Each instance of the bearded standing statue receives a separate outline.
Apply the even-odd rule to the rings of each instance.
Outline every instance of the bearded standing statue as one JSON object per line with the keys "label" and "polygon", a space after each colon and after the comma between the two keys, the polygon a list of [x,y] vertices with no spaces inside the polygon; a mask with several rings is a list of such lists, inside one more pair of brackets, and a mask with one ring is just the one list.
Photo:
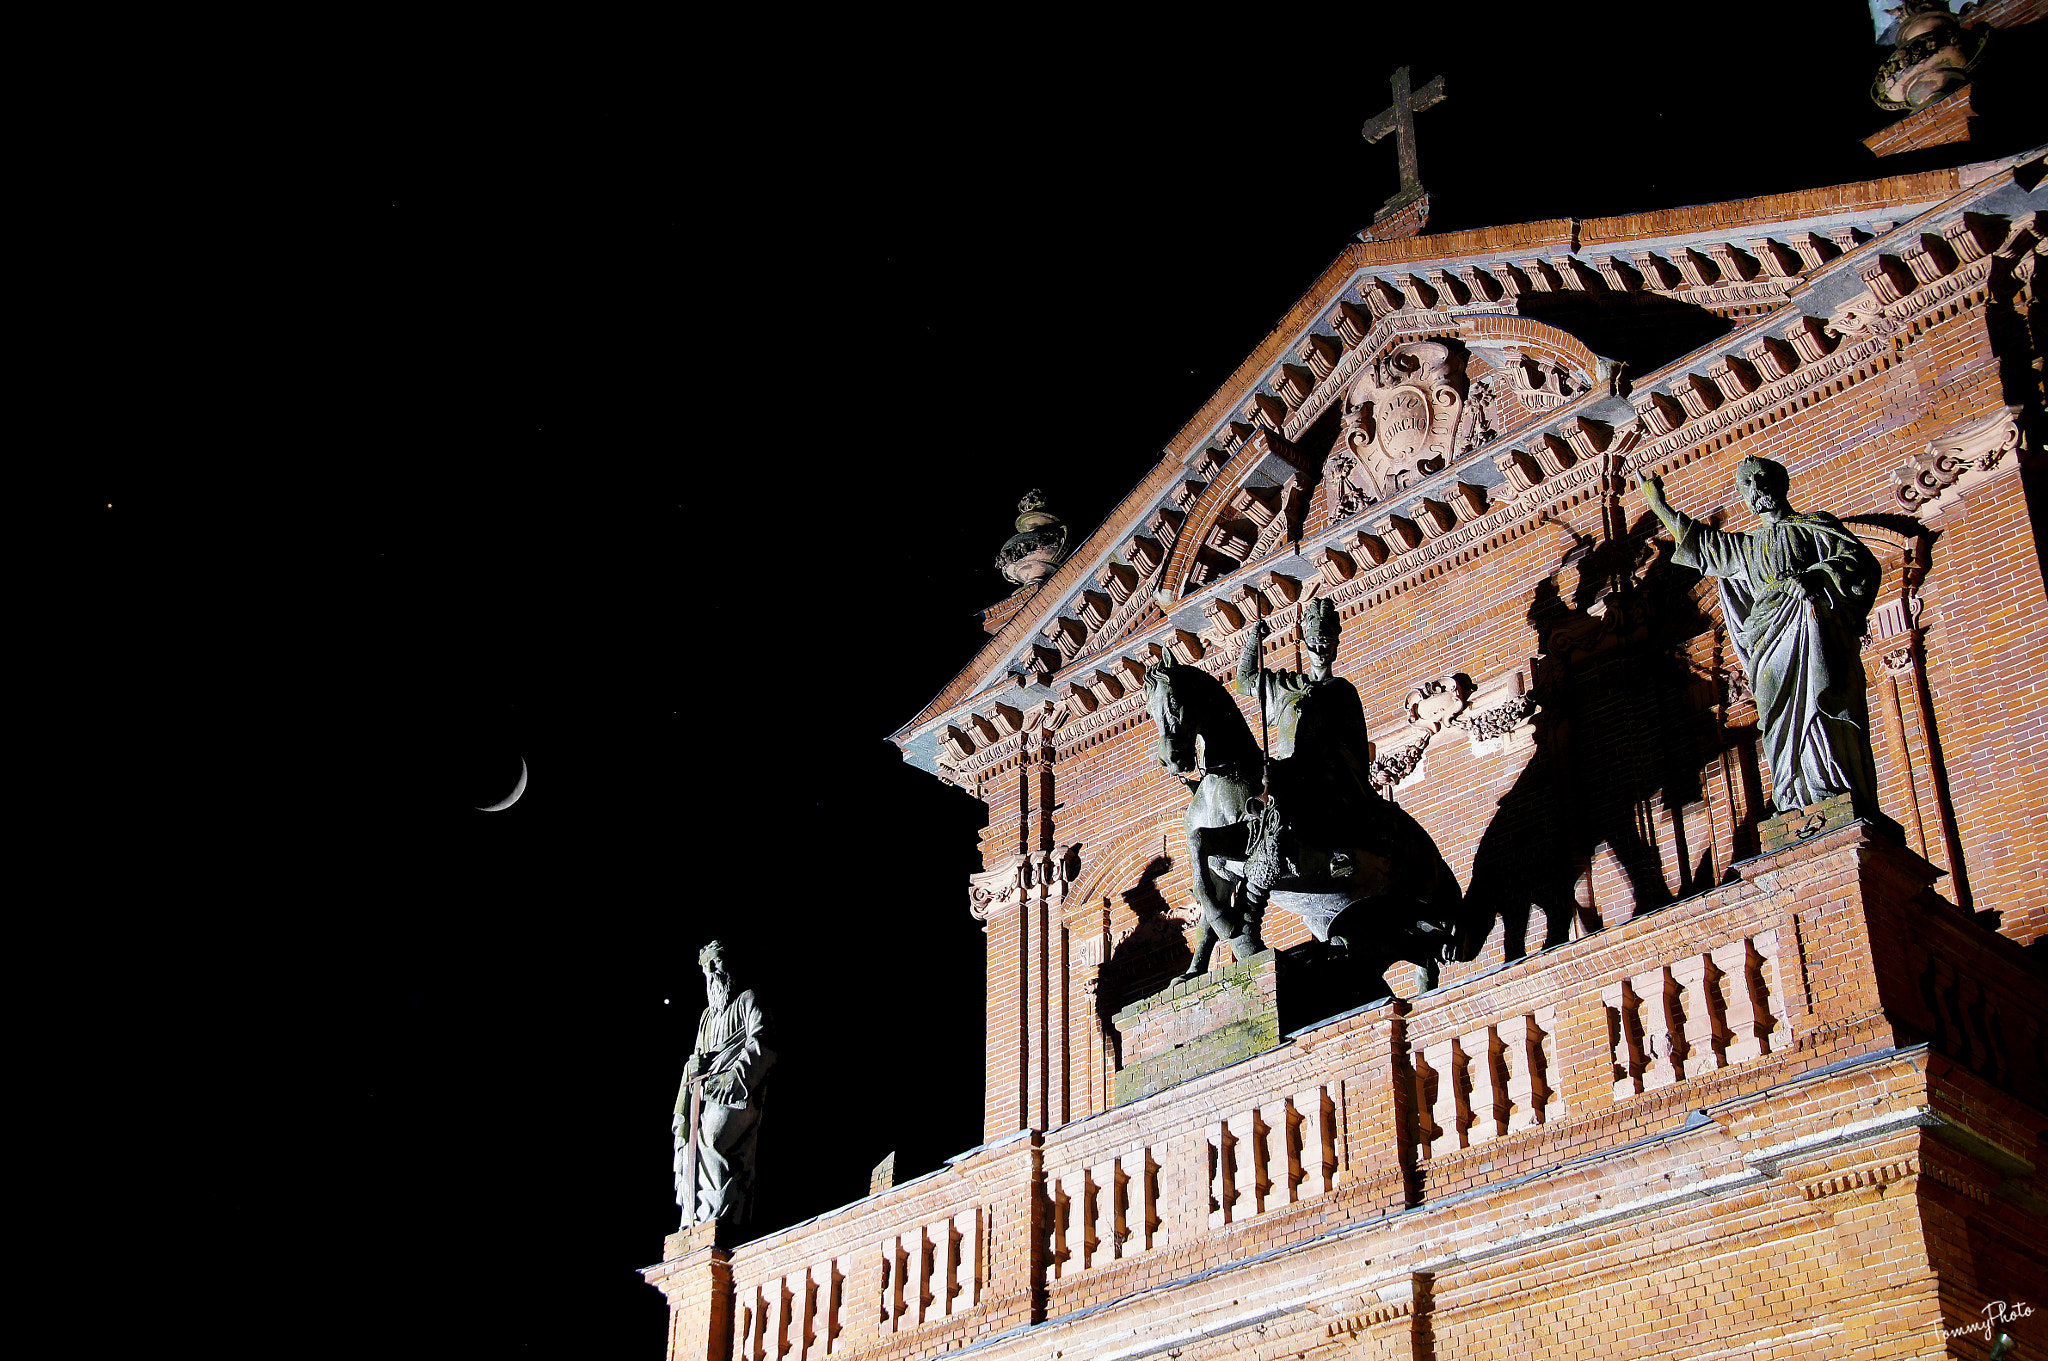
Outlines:
{"label": "bearded standing statue", "polygon": [[1644,477],[1640,493],[1678,545],[1673,561],[1719,579],[1721,607],[1739,659],[1752,684],[1776,811],[1786,813],[1846,792],[1860,818],[1879,816],[1860,641],[1882,571],[1870,550],[1831,514],[1795,512],[1788,501],[1789,473],[1777,462],[1750,456],[1736,469],[1737,490],[1762,524],[1747,534],[1717,530],[1669,507],[1659,477]]}
{"label": "bearded standing statue", "polygon": [[700,950],[699,963],[705,976],[708,1005],[700,1017],[673,1118],[675,1185],[685,1227],[714,1220],[735,1229],[751,1218],[758,1138],[766,1078],[777,1056],[768,1045],[771,1021],[752,990],[734,991],[723,945],[715,940]]}

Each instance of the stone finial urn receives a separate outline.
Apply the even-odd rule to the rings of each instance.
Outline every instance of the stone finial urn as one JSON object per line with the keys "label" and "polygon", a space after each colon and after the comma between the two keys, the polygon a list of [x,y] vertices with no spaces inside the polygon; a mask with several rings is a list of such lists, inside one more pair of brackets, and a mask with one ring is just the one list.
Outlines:
{"label": "stone finial urn", "polygon": [[1065,556],[1068,528],[1058,517],[1045,510],[1046,499],[1041,491],[1033,489],[1017,503],[1020,513],[1014,522],[1017,530],[1002,546],[995,558],[995,566],[1005,578],[1020,587],[1036,585],[1051,576]]}
{"label": "stone finial urn", "polygon": [[1968,72],[1980,58],[1990,29],[1983,27],[1966,29],[1948,9],[1946,0],[1905,0],[1901,6],[1888,12],[1898,15],[1896,46],[1880,67],[1872,88],[1872,99],[1883,109],[1902,112],[1918,109],[1968,83]]}

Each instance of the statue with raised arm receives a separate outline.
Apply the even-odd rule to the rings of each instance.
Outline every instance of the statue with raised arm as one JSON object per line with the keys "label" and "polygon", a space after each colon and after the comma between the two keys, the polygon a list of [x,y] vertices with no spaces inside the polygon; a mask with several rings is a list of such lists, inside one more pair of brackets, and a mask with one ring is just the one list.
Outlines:
{"label": "statue with raised arm", "polygon": [[1236,689],[1262,707],[1270,738],[1270,778],[1274,806],[1292,835],[1319,847],[1349,846],[1361,821],[1372,815],[1371,804],[1379,801],[1369,782],[1371,751],[1361,701],[1354,684],[1332,673],[1341,631],[1336,611],[1327,599],[1309,600],[1302,609],[1302,645],[1310,661],[1306,672],[1261,667],[1259,650],[1271,630],[1262,618],[1249,627],[1236,674]]}
{"label": "statue with raised arm", "polygon": [[1736,471],[1737,491],[1762,523],[1747,534],[1716,529],[1671,508],[1659,478],[1650,475],[1641,482],[1642,497],[1676,542],[1675,562],[1717,578],[1725,622],[1753,690],[1776,811],[1789,812],[1839,794],[1850,794],[1858,817],[1878,816],[1875,775],[1860,641],[1882,572],[1871,551],[1833,515],[1795,512],[1788,500],[1789,475],[1781,463],[1749,456]]}
{"label": "statue with raised arm", "polygon": [[1303,645],[1311,660],[1306,673],[1264,668],[1258,650],[1268,628],[1262,620],[1251,628],[1237,676],[1238,690],[1260,702],[1267,731],[1263,746],[1222,684],[1197,667],[1180,665],[1169,656],[1147,669],[1144,685],[1148,711],[1160,732],[1160,764],[1195,786],[1186,821],[1200,927],[1186,978],[1206,972],[1215,943],[1225,941],[1239,960],[1264,948],[1261,926],[1268,903],[1299,916],[1315,939],[1356,956],[1365,974],[1378,975],[1395,958],[1432,968],[1455,946],[1460,888],[1425,830],[1369,784],[1370,752],[1359,693],[1331,670],[1339,644],[1339,616],[1328,600],[1317,597],[1302,608]]}
{"label": "statue with raised arm", "polygon": [[700,950],[699,963],[705,976],[708,1005],[700,1017],[672,1123],[677,1200],[685,1226],[717,1220],[740,1228],[751,1216],[756,1163],[755,1158],[766,1077],[775,1060],[768,1016],[751,989],[734,992],[723,945],[715,940]]}

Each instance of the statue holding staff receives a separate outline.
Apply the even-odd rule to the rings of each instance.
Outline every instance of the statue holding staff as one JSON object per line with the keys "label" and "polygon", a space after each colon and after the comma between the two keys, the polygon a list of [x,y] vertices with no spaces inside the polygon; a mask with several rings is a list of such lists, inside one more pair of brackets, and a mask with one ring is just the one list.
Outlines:
{"label": "statue holding staff", "polygon": [[770,1020],[751,989],[734,992],[723,945],[715,940],[700,950],[699,963],[705,976],[708,1005],[701,1015],[672,1121],[676,1191],[685,1226],[715,1220],[742,1226],[751,1215],[756,1153],[766,1077],[776,1058],[768,1044]]}
{"label": "statue holding staff", "polygon": [[1658,476],[1643,477],[1641,495],[1676,542],[1675,562],[1716,578],[1726,625],[1752,687],[1776,811],[1789,812],[1836,795],[1850,794],[1858,817],[1878,817],[1875,775],[1860,641],[1882,572],[1872,552],[1833,515],[1795,512],[1788,499],[1789,473],[1779,462],[1749,456],[1736,471],[1737,490],[1762,523],[1746,534],[1715,529],[1670,507]]}

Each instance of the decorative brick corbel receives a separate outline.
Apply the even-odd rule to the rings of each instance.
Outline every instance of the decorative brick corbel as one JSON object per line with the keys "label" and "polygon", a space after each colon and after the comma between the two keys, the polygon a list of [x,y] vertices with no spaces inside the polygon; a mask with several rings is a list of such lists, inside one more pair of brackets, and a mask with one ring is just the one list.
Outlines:
{"label": "decorative brick corbel", "polygon": [[1919,239],[1905,246],[1901,252],[1901,258],[1918,283],[1924,284],[1935,282],[1955,268],[1957,261],[1947,242],[1939,235],[1923,234]]}
{"label": "decorative brick corbel", "polygon": [[1744,358],[1732,355],[1723,355],[1707,364],[1707,374],[1726,399],[1730,400],[1753,391],[1759,385],[1756,372]]}
{"label": "decorative brick corbel", "polygon": [[1098,576],[1097,581],[1118,606],[1127,601],[1137,586],[1138,574],[1129,564],[1112,561]]}
{"label": "decorative brick corbel", "polygon": [[1078,678],[1063,684],[1060,688],[1062,695],[1074,711],[1083,714],[1092,713],[1098,706],[1098,698],[1084,681]]}
{"label": "decorative brick corbel", "polygon": [[1422,310],[1429,310],[1435,307],[1438,301],[1438,291],[1418,274],[1411,273],[1398,277],[1395,283],[1403,294],[1406,305]]}
{"label": "decorative brick corbel", "polygon": [[1175,543],[1185,519],[1184,513],[1176,508],[1161,506],[1150,517],[1146,526],[1150,533],[1165,549],[1171,549]]}
{"label": "decorative brick corbel", "polygon": [[1712,262],[1695,250],[1680,248],[1671,253],[1671,259],[1690,286],[1697,288],[1710,286],[1715,280],[1710,274],[1719,275]]}
{"label": "decorative brick corbel", "polygon": [[1359,288],[1361,296],[1375,320],[1383,318],[1407,304],[1407,299],[1403,292],[1384,279],[1374,276],[1361,281]]}
{"label": "decorative brick corbel", "polygon": [[1722,395],[1705,375],[1697,373],[1688,373],[1680,376],[1673,384],[1675,395],[1687,414],[1688,419],[1699,419],[1723,403]]}
{"label": "decorative brick corbel", "polygon": [[1781,279],[1796,278],[1803,266],[1803,262],[1797,254],[1769,238],[1751,240],[1746,243],[1749,253],[1757,259],[1769,277]]}
{"label": "decorative brick corbel", "polygon": [[1535,455],[1547,473],[1552,474],[1560,473],[1571,467],[1577,460],[1576,454],[1569,443],[1559,433],[1545,432],[1533,442]]}
{"label": "decorative brick corbel", "polygon": [[1612,255],[1602,255],[1593,258],[1593,263],[1610,290],[1619,293],[1626,293],[1636,291],[1631,285],[1630,281],[1622,272],[1623,267],[1618,258]]}
{"label": "decorative brick corbel", "polygon": [[1299,353],[1299,359],[1318,382],[1328,377],[1341,357],[1344,346],[1336,339],[1328,335],[1311,334]]}
{"label": "decorative brick corbel", "polygon": [[1536,459],[1523,450],[1511,448],[1496,458],[1496,465],[1501,471],[1514,494],[1518,495],[1531,490],[1544,480],[1545,472]]}
{"label": "decorative brick corbel", "polygon": [[1488,272],[1474,265],[1459,266],[1459,274],[1471,299],[1476,302],[1497,302],[1503,295],[1502,286]]}
{"label": "decorative brick corbel", "polygon": [[1277,430],[1283,426],[1289,413],[1286,402],[1279,395],[1256,391],[1248,401],[1243,412],[1254,424]]}
{"label": "decorative brick corbel", "polygon": [[1965,264],[1984,257],[1989,250],[1968,213],[1940,228],[1942,238],[1960,264]]}
{"label": "decorative brick corbel", "polygon": [[1325,584],[1332,586],[1338,585],[1354,576],[1357,570],[1354,560],[1346,553],[1334,547],[1326,547],[1310,552],[1309,557],[1316,568],[1319,576]]}
{"label": "decorative brick corbel", "polygon": [[1416,521],[1428,537],[1434,538],[1455,527],[1458,518],[1446,503],[1424,496],[1414,503],[1417,512]]}
{"label": "decorative brick corbel", "polygon": [[1856,272],[1866,285],[1880,307],[1897,300],[1913,290],[1919,285],[1911,270],[1895,255],[1883,254],[1859,267]]}
{"label": "decorative brick corbel", "polygon": [[1341,536],[1337,541],[1338,547],[1356,562],[1362,559],[1374,565],[1382,564],[1390,555],[1388,546],[1378,535],[1362,531],[1358,531]]}
{"label": "decorative brick corbel", "polygon": [[1748,282],[1761,273],[1761,269],[1751,257],[1736,250],[1729,242],[1718,242],[1705,245],[1702,249],[1706,256],[1712,261],[1724,283]]}
{"label": "decorative brick corbel", "polygon": [[1563,423],[1560,428],[1573,453],[1575,460],[1582,460],[1595,457],[1604,451],[1612,441],[1613,435],[1612,429],[1604,424],[1584,417],[1575,417]]}
{"label": "decorative brick corbel", "polygon": [[1040,632],[1058,648],[1063,660],[1073,657],[1087,641],[1087,630],[1079,619],[1060,615],[1048,622]]}
{"label": "decorative brick corbel", "polygon": [[1785,337],[1797,353],[1802,363],[1813,363],[1825,357],[1834,346],[1835,341],[1820,318],[1803,315],[1794,320]]}
{"label": "decorative brick corbel", "polygon": [[1348,301],[1340,301],[1326,322],[1339,336],[1346,348],[1360,345],[1372,328],[1373,318]]}
{"label": "decorative brick corbel", "polygon": [[1487,493],[1484,487],[1468,483],[1461,480],[1453,483],[1450,489],[1450,499],[1461,518],[1470,519],[1485,514],[1488,507]]}
{"label": "decorative brick corbel", "polygon": [[1766,335],[1751,342],[1744,350],[1745,357],[1758,374],[1761,381],[1767,383],[1785,376],[1798,366],[1798,359],[1794,351],[1784,340]]}
{"label": "decorative brick corbel", "polygon": [[1423,542],[1424,534],[1414,521],[1399,515],[1390,515],[1378,535],[1394,553],[1407,552]]}
{"label": "decorative brick corbel", "polygon": [[1829,257],[1823,239],[1808,231],[1787,233],[1786,242],[1799,258],[1802,273],[1820,269]]}
{"label": "decorative brick corbel", "polygon": [[1262,529],[1273,520],[1278,512],[1278,497],[1275,488],[1244,486],[1236,490],[1229,499],[1228,506],[1231,512],[1249,520]]}
{"label": "decorative brick corbel", "polygon": [[1441,306],[1447,307],[1461,305],[1469,302],[1471,296],[1462,279],[1447,268],[1439,267],[1428,271],[1428,280]]}
{"label": "decorative brick corbel", "polygon": [[1104,704],[1113,702],[1124,695],[1125,687],[1122,681],[1115,675],[1097,668],[1086,679],[1086,683],[1098,702]]}
{"label": "decorative brick corbel", "polygon": [[1674,270],[1668,263],[1653,253],[1645,251],[1632,252],[1632,259],[1638,274],[1642,277],[1645,287],[1654,292],[1665,292],[1674,291],[1679,281]]}
{"label": "decorative brick corbel", "polygon": [[1199,609],[1215,628],[1226,634],[1236,631],[1244,626],[1244,616],[1234,604],[1222,597],[1215,597],[1203,602]]}
{"label": "decorative brick corbel", "polygon": [[1281,610],[1294,603],[1300,596],[1300,583],[1291,577],[1277,572],[1268,571],[1255,578],[1252,584],[1265,598],[1269,610]]}

